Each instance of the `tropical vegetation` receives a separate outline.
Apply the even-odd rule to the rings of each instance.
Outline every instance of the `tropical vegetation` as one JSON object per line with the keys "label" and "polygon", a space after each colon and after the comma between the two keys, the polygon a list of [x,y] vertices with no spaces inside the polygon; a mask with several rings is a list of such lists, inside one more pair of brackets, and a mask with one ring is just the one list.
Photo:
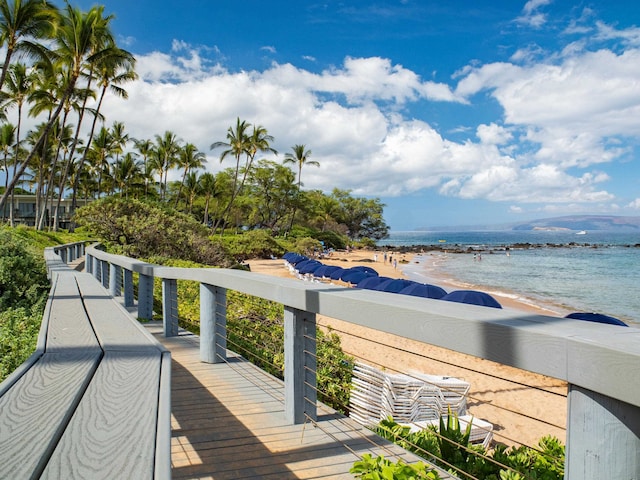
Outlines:
{"label": "tropical vegetation", "polygon": [[[291,235],[297,225],[315,233],[333,232],[349,240],[385,237],[388,229],[382,216],[383,206],[378,199],[353,198],[348,191],[335,190],[329,194],[318,191],[303,191],[302,168],[321,166],[305,144],[295,144],[280,164],[276,161],[278,153],[273,147],[274,138],[264,126],[238,118],[222,140],[213,131],[210,154],[231,165],[216,173],[205,171],[208,156],[193,143],[168,130],[146,138],[134,138],[120,119],[105,119],[102,109],[107,95],[127,100],[127,83],[136,79],[135,56],[119,47],[111,30],[112,18],[101,5],[83,11],[66,2],[62,9],[45,0],[0,0],[0,46],[4,48],[5,57],[0,76],[0,177],[4,177],[4,185],[0,185],[0,215],[12,225],[16,222],[15,193],[29,193],[35,196],[35,225],[37,229],[59,230],[60,202],[63,197],[72,197],[72,212],[78,205],[78,199],[92,200],[113,196],[168,204],[220,234],[262,229],[274,235]],[[27,116],[35,119],[37,126],[25,132],[24,121]]]}

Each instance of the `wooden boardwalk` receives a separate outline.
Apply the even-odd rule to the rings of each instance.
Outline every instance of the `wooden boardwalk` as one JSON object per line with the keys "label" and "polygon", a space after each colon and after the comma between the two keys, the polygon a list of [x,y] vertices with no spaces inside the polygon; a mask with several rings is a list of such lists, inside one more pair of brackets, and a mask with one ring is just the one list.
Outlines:
{"label": "wooden boardwalk", "polygon": [[380,439],[364,428],[324,406],[319,407],[317,424],[287,425],[284,416],[284,393],[283,382],[265,373],[240,357],[231,356],[227,363],[207,364],[199,361],[199,337],[185,332],[176,337],[165,338],[161,335],[162,325],[152,321],[145,326],[172,353],[172,473],[174,479],[315,479],[319,478],[352,479],[352,475],[348,473],[354,462],[363,454],[382,455],[391,459],[403,458],[408,461],[417,461],[416,457]]}

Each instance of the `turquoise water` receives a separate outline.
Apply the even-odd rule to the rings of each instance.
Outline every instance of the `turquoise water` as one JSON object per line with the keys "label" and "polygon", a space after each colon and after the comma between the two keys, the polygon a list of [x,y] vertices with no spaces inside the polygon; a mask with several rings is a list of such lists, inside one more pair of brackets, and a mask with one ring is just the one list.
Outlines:
{"label": "turquoise water", "polygon": [[[436,244],[444,248],[456,245],[468,248],[491,248],[494,253],[483,253],[480,257],[472,253],[456,254],[440,252],[426,252],[416,257],[416,262],[402,268],[410,278],[437,284],[436,278],[445,278],[462,288],[475,289],[508,295],[521,301],[549,308],[551,314],[565,314],[572,311],[591,311],[611,315],[635,326],[640,326],[640,246],[640,233],[590,232],[585,235],[577,235],[573,232],[526,232],[508,231],[484,232],[396,232],[379,244],[400,246]],[[505,250],[504,246],[517,243],[552,245],[539,248]]]}

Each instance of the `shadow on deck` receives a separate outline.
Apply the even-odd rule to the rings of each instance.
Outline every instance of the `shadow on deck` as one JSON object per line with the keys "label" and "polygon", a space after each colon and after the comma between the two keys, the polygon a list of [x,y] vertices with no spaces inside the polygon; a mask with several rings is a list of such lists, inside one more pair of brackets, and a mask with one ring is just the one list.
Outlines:
{"label": "shadow on deck", "polygon": [[287,425],[285,421],[283,383],[240,357],[230,355],[228,363],[208,364],[199,361],[199,337],[183,332],[177,337],[163,338],[161,324],[155,322],[146,324],[150,332],[172,352],[172,478],[255,479],[271,479],[354,478],[348,471],[363,454],[382,455],[394,461],[401,457],[408,461],[418,460],[415,456],[379,438],[371,432],[325,406],[319,405],[317,424]]}

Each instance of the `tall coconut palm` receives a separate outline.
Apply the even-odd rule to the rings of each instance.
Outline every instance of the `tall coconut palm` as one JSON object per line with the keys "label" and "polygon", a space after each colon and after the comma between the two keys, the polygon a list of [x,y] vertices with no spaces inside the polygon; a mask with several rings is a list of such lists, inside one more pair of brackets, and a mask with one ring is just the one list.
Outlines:
{"label": "tall coconut palm", "polygon": [[[14,154],[12,163],[14,175],[17,168],[19,155],[18,155],[21,139],[20,135],[21,131],[23,107],[31,90],[33,81],[33,76],[29,74],[26,65],[17,62],[9,67],[8,73],[2,93],[5,95],[5,99],[4,108],[10,108],[15,107],[17,111],[17,122],[15,130]],[[10,204],[10,225],[13,226],[14,222],[13,214],[14,210],[14,198],[12,190]],[[6,175],[6,186],[8,183],[9,171],[7,168]]]}
{"label": "tall coconut palm", "polygon": [[243,155],[247,155],[250,150],[250,138],[247,132],[250,126],[245,120],[241,121],[238,116],[235,128],[231,127],[228,128],[226,137],[227,141],[220,141],[212,143],[210,149],[212,150],[223,147],[227,148],[221,153],[220,158],[221,163],[229,156],[234,156],[236,163],[233,181],[232,193],[229,201],[221,217],[214,226],[214,230],[221,224],[226,223],[226,218],[239,192],[238,185],[238,180],[240,168],[240,160]]}
{"label": "tall coconut palm", "polygon": [[46,58],[46,51],[36,40],[49,38],[54,30],[58,17],[58,10],[55,5],[43,0],[0,0],[0,46],[5,48],[5,57],[0,74],[0,89],[4,84],[5,80],[13,55],[18,52],[41,58]]}
{"label": "tall coconut palm", "polygon": [[133,140],[136,150],[137,148],[138,152],[142,157],[144,177],[144,194],[146,198],[148,191],[149,176],[148,174],[148,161],[151,155],[154,148],[153,142],[149,139],[135,139]]}
{"label": "tall coconut palm", "polygon": [[172,131],[165,131],[164,136],[156,135],[155,140],[156,145],[154,159],[154,169],[158,171],[160,175],[160,186],[161,190],[160,195],[162,200],[166,196],[168,172],[175,164],[177,156],[180,150],[180,140]]}
{"label": "tall coconut palm", "polygon": [[[135,63],[135,59],[132,54],[115,46],[108,46],[95,63],[93,70],[97,83],[100,88],[100,93],[92,123],[89,135],[89,141],[86,147],[90,147],[90,143],[95,131],[97,121],[100,117],[100,113],[104,98],[107,92],[124,99],[128,99],[128,93],[120,85],[126,82],[135,80],[137,76],[134,70]],[[76,180],[73,185],[72,204],[72,209],[76,208],[76,192],[78,188],[77,183],[81,177],[77,176]],[[86,159],[86,153],[89,149],[85,149],[85,154],[81,156],[79,169],[82,169]]]}
{"label": "tall coconut palm", "polygon": [[104,172],[109,170],[109,159],[113,153],[113,146],[114,144],[112,135],[109,129],[103,126],[98,133],[94,137],[91,146],[87,155],[91,162],[92,169],[97,175],[97,195],[100,196],[102,189],[102,180]]}
{"label": "tall coconut palm", "polygon": [[[16,173],[10,182],[8,188],[12,190],[36,153],[42,146],[53,124],[60,114],[67,100],[72,94],[87,62],[95,61],[100,55],[101,51],[94,52],[93,46],[99,41],[101,45],[108,32],[108,23],[102,17],[102,9],[94,7],[86,14],[68,4],[55,31],[55,42],[51,52],[55,59],[55,63],[59,68],[68,72],[67,76],[68,80],[64,91],[44,130],[36,143],[18,168]],[[0,200],[0,210],[5,206],[8,191],[4,193]]]}
{"label": "tall coconut palm", "polygon": [[202,168],[206,162],[206,157],[204,153],[199,151],[195,145],[191,143],[187,143],[184,147],[181,148],[177,162],[177,167],[182,168],[183,172],[179,189],[176,199],[175,206],[176,208],[180,199],[185,182],[185,177],[194,169]]}
{"label": "tall coconut palm", "polygon": [[199,179],[201,193],[205,196],[205,201],[204,218],[203,222],[205,225],[209,225],[209,213],[210,203],[211,199],[218,196],[218,191],[216,179],[214,175],[210,172],[206,172],[201,175]]}
{"label": "tall coconut palm", "polygon": [[[298,165],[298,193],[301,189],[301,171],[304,165],[320,166],[319,162],[314,160],[309,159],[312,153],[311,150],[306,150],[306,146],[303,144],[297,144],[292,147],[292,152],[285,153],[284,164],[292,163]],[[288,232],[292,229],[297,209],[295,203],[294,205]]]}
{"label": "tall coconut palm", "polygon": [[120,196],[128,197],[129,188],[134,185],[132,184],[141,176],[140,163],[136,158],[136,154],[128,151],[122,158],[116,161],[113,167],[113,176],[114,184],[120,192]]}
{"label": "tall coconut palm", "polygon": [[[16,137],[15,133],[16,131],[16,127],[9,123],[5,123],[0,128],[0,152],[2,152],[2,167],[5,173],[5,189],[9,176],[9,155],[11,151],[13,151]],[[4,220],[6,212],[2,211],[2,219]]]}

